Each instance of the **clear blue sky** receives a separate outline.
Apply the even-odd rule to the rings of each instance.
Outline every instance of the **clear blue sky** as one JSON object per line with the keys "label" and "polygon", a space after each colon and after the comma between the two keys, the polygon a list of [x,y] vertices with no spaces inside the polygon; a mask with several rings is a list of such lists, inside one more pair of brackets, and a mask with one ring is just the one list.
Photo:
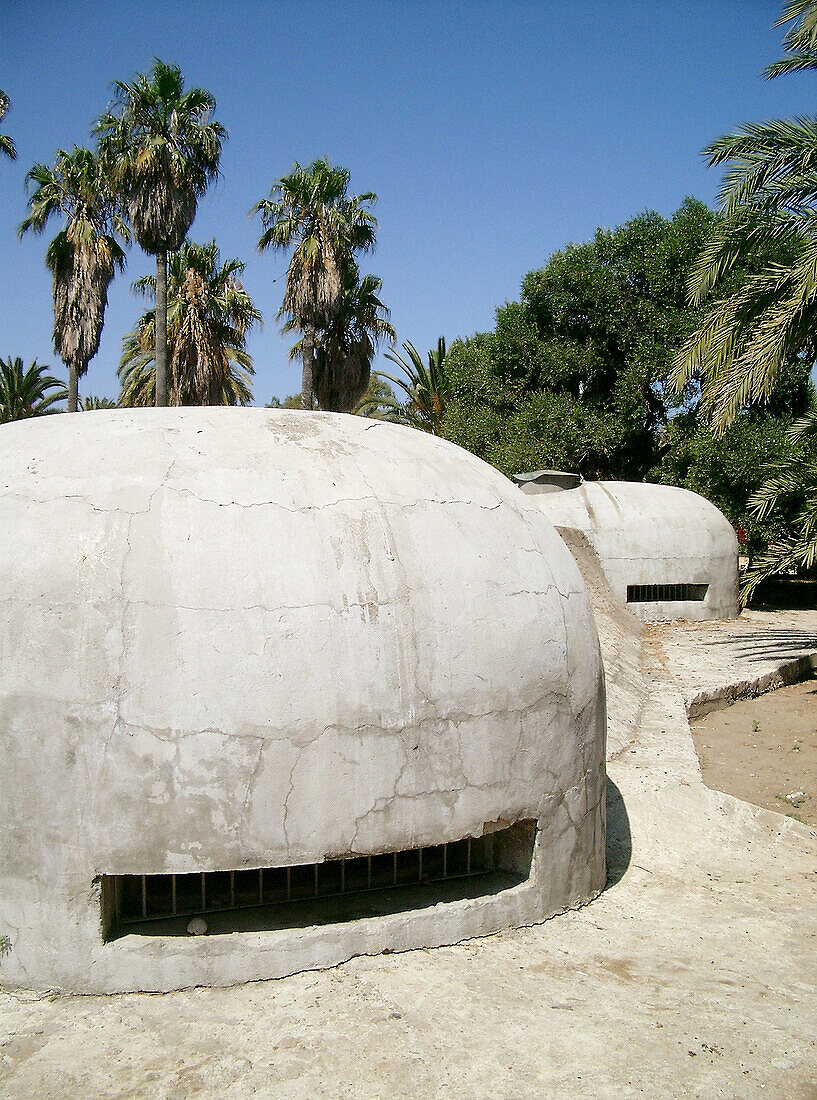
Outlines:
{"label": "clear blue sky", "polygon": [[[249,341],[256,368],[256,404],[299,390],[299,368],[287,363],[287,346],[277,323],[286,259],[254,251],[260,227],[246,213],[292,165],[322,156],[351,169],[352,190],[378,193],[379,246],[363,267],[379,275],[400,343],[408,338],[422,349],[491,327],[496,306],[518,295],[522,277],[567,242],[589,239],[598,225],[613,226],[648,208],[670,215],[688,194],[713,203],[720,176],[704,168],[699,150],[712,139],[745,121],[813,112],[813,76],[801,75],[764,82],[760,70],[781,54],[781,30],[771,30],[782,4],[779,0],[505,0],[501,3],[391,0],[262,0],[258,2],[0,0],[3,48],[0,83],[13,102],[2,129],[17,143],[18,161],[0,160],[0,355],[43,360],[65,373],[52,348],[50,278],[43,261],[48,237],[15,239],[25,211],[24,173],[37,161],[53,162],[55,148],[89,143],[91,123],[109,103],[111,82],[148,70],[154,55],[180,66],[189,85],[203,85],[217,97],[217,117],[229,130],[220,179],[201,203],[190,237],[201,242],[215,236],[223,255],[246,261],[245,285],[266,317],[265,329]],[[102,346],[80,391],[116,398],[120,340],[144,308],[129,286],[153,264],[133,246],[126,273],[111,288]]]}

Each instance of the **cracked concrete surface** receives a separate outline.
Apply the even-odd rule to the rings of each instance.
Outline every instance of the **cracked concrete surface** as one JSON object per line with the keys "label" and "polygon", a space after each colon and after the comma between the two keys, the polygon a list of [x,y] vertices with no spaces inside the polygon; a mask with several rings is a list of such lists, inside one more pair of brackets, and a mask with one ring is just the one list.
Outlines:
{"label": "cracked concrete surface", "polygon": [[[609,768],[608,889],[590,905],[542,924],[438,949],[354,960],[335,969],[224,989],[198,989],[159,996],[61,997],[0,994],[0,1086],[7,1096],[58,1100],[67,1095],[140,1098],[221,1097],[238,1100],[251,1095],[297,1100],[325,1097],[562,1098],[668,1097],[814,1100],[817,1071],[817,834],[786,818],[707,789],[702,782],[685,712],[685,697],[730,668],[739,682],[786,659],[776,617],[704,626],[673,624],[648,630],[636,670],[623,624],[603,609],[610,596],[590,582],[610,679],[618,674],[643,680],[641,715],[632,731],[633,690],[609,696],[623,701],[623,713],[610,718],[627,736]],[[817,613],[809,612],[788,623],[798,645],[817,631]]]}
{"label": "cracked concrete surface", "polygon": [[759,618],[754,614],[730,623],[656,626],[637,638],[587,570],[608,671],[611,731],[618,730],[609,769],[608,889],[590,905],[541,924],[437,949],[359,958],[336,968],[222,989],[195,989],[163,995],[59,996],[22,992],[0,994],[0,1094],[58,1100],[68,1095],[101,1098],[272,1097],[285,1100],[319,1097],[570,1098],[668,1097],[815,1100],[817,1072],[817,835],[796,822],[704,788],[686,719],[686,704],[708,685],[728,689],[730,679],[746,684],[788,662],[816,653],[817,612]]}
{"label": "cracked concrete surface", "polygon": [[[0,739],[5,767],[0,777],[0,932],[10,942],[0,973],[4,984],[106,992],[236,982],[339,961],[361,951],[408,949],[540,919],[593,898],[604,882],[604,700],[598,640],[584,585],[575,563],[539,509],[496,471],[447,442],[389,424],[371,425],[360,418],[251,409],[166,409],[111,412],[6,425],[0,438],[4,526],[0,568],[7,581],[0,641]],[[509,891],[447,904],[446,909],[327,927],[182,939],[131,935],[101,942],[99,877],[276,867],[416,848],[480,835],[487,821],[539,821],[531,879]]]}

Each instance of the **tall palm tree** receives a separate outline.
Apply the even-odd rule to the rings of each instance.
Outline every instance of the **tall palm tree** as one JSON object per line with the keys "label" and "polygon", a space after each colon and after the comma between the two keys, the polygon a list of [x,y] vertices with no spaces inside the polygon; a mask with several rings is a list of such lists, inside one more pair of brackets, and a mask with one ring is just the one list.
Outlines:
{"label": "tall palm tree", "polygon": [[9,357],[6,361],[0,360],[0,424],[59,411],[53,405],[66,399],[67,392],[63,383],[47,373],[50,368],[34,361],[24,371],[22,359]]}
{"label": "tall palm tree", "polygon": [[[261,315],[239,280],[245,265],[236,258],[221,264],[219,250],[213,241],[205,245],[186,242],[169,256],[168,294],[169,397],[171,405],[246,405],[252,400],[251,379],[253,372],[252,360],[245,348],[246,339],[252,327],[261,321]],[[156,371],[155,366],[155,309],[149,309],[141,317],[135,329],[125,337],[119,371],[122,387],[119,405],[149,405],[155,402]],[[134,283],[134,289],[143,296],[154,297],[156,284],[153,276],[147,276]]]}
{"label": "tall palm tree", "polygon": [[125,254],[117,239],[129,240],[128,230],[99,160],[91,151],[75,146],[71,152],[57,150],[54,168],[38,163],[28,172],[27,182],[37,185],[29,200],[30,214],[19,227],[20,238],[28,231],[42,233],[52,216],[63,216],[63,225],[46,250],[46,263],[52,273],[54,324],[53,336],[55,349],[69,370],[68,412],[76,412],[78,378],[85,374],[90,361],[98,351],[107,301],[108,288],[116,270],[124,268]]}
{"label": "tall palm tree", "polygon": [[102,116],[97,124],[101,153],[114,184],[125,200],[134,235],[145,252],[156,257],[156,322],[155,326],[156,406],[167,405],[167,253],[179,250],[195,217],[198,200],[218,173],[219,162],[226,131],[220,123],[209,120],[216,104],[212,94],[198,87],[184,92],[184,81],[179,68],[155,59],[148,77],[140,73],[132,83],[115,82],[115,110]]}
{"label": "tall palm tree", "polygon": [[347,169],[332,166],[325,160],[316,160],[305,169],[296,162],[291,172],[273,183],[269,198],[259,201],[250,212],[260,214],[263,230],[257,248],[293,249],[287,273],[282,310],[301,332],[300,355],[303,363],[301,400],[304,410],[312,407],[316,336],[327,327],[342,295],[356,254],[370,250],[374,245],[377,221],[367,208],[376,203],[376,196],[369,192],[357,196],[348,194],[350,176]]}
{"label": "tall palm tree", "polygon": [[[797,355],[813,361],[817,352],[817,117],[745,125],[738,133],[719,138],[705,150],[709,165],[728,165],[719,196],[723,214],[713,236],[692,269],[689,285],[691,304],[698,306],[712,302],[699,328],[693,332],[675,360],[674,381],[679,389],[695,375],[701,375],[703,408],[717,430],[723,431],[749,400],[767,400],[783,365]],[[817,0],[794,0],[785,6],[778,25],[796,19],[783,41],[791,56],[769,67],[767,77],[817,67]],[[737,266],[748,266],[749,273],[736,290],[730,287],[730,276]],[[758,256],[771,256],[776,259],[758,263]]]}
{"label": "tall palm tree", "polygon": [[[16,149],[11,136],[0,134],[0,151],[13,160],[16,159]],[[2,122],[6,115],[10,106],[10,102],[9,98],[4,91],[0,88],[0,122]]]}
{"label": "tall palm tree", "polygon": [[[383,338],[394,339],[394,329],[388,320],[389,312],[380,299],[381,279],[371,274],[360,279],[357,267],[353,264],[347,275],[342,293],[335,305],[326,326],[316,335],[314,369],[314,388],[319,407],[325,411],[352,412],[367,388],[371,374],[371,364],[378,344]],[[302,340],[291,349],[290,360],[302,357]],[[284,327],[285,332],[297,326],[291,319]]]}
{"label": "tall palm tree", "polygon": [[436,435],[441,435],[446,406],[451,390],[451,386],[445,363],[447,352],[445,338],[439,337],[437,348],[428,352],[426,365],[413,344],[407,341],[402,345],[405,352],[405,357],[392,350],[385,353],[386,357],[400,367],[403,373],[402,377],[376,371],[378,377],[394,384],[406,394],[403,402],[394,397],[379,397],[369,403],[361,403],[358,409],[360,413],[405,424]]}

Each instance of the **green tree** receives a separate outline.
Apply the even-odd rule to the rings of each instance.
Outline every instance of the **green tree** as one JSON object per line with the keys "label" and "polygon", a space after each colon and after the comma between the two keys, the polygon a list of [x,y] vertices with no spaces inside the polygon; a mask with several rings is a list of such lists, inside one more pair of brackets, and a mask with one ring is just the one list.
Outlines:
{"label": "green tree", "polygon": [[750,501],[750,512],[761,522],[780,518],[781,514],[790,511],[794,513],[784,534],[773,542],[752,564],[747,576],[743,594],[747,600],[764,580],[779,573],[817,570],[817,408],[790,426],[788,439],[793,451],[765,467],[765,480]]}
{"label": "green tree", "polygon": [[90,361],[98,351],[107,303],[108,288],[116,270],[124,268],[125,254],[116,237],[128,241],[128,231],[99,160],[90,150],[76,147],[70,152],[58,149],[54,168],[39,163],[28,172],[27,181],[36,185],[29,199],[30,213],[19,228],[21,238],[28,230],[41,234],[52,217],[63,217],[63,225],[46,250],[46,263],[52,273],[54,325],[53,336],[55,349],[69,370],[68,412],[77,411],[77,380],[86,373]]}
{"label": "green tree", "polygon": [[716,504],[735,527],[743,532],[745,552],[754,560],[771,543],[783,538],[795,514],[791,509],[781,510],[774,516],[759,517],[751,508],[751,499],[763,484],[765,465],[771,461],[783,461],[792,454],[793,448],[787,437],[790,419],[762,415],[738,417],[723,433],[717,435],[695,411],[673,418],[663,436],[664,450],[660,461],[648,475],[648,480],[682,487],[698,493]]}
{"label": "green tree", "polygon": [[81,400],[80,405],[82,411],[108,410],[117,408],[117,403],[107,398],[101,398],[90,395]]}
{"label": "green tree", "polygon": [[384,379],[379,372],[373,372],[370,377],[369,383],[354,412],[358,415],[373,419],[378,419],[390,422],[400,422],[395,412],[396,401],[394,392],[389,382]]}
{"label": "green tree", "polygon": [[446,345],[444,337],[439,337],[437,348],[428,352],[426,365],[413,344],[409,342],[402,344],[405,356],[395,351],[388,351],[385,356],[403,370],[402,377],[378,371],[379,378],[397,386],[406,395],[402,401],[398,399],[389,386],[389,393],[373,395],[367,403],[361,402],[360,409],[363,415],[373,415],[407,425],[437,435],[441,435],[447,402],[450,395],[450,384],[446,366]]}
{"label": "green tree", "polygon": [[198,87],[185,92],[181,69],[156,59],[148,76],[139,74],[132,83],[115,82],[115,112],[103,115],[97,125],[101,152],[113,183],[124,198],[135,237],[145,252],[156,257],[155,398],[157,406],[167,405],[167,255],[180,249],[195,216],[198,200],[217,175],[222,147],[227,135],[223,125],[209,118],[216,105],[213,95]]}
{"label": "green tree", "polygon": [[287,273],[282,309],[302,335],[300,343],[302,365],[302,408],[311,409],[313,397],[316,341],[319,333],[328,328],[342,298],[355,255],[373,249],[377,224],[369,209],[376,200],[375,194],[348,195],[350,175],[347,169],[334,167],[324,160],[316,160],[305,169],[296,162],[291,172],[274,183],[269,197],[258,202],[250,212],[260,215],[263,231],[258,242],[259,252],[271,248],[292,251]]}
{"label": "green tree", "polygon": [[[287,396],[282,400],[275,396],[272,397],[265,407],[273,409],[296,410],[302,410],[301,392]],[[317,403],[313,400],[313,410],[317,408]]]}
{"label": "green tree", "polygon": [[6,361],[0,360],[0,424],[59,411],[53,406],[66,399],[67,392],[62,382],[47,373],[50,368],[34,361],[24,371],[22,359],[9,357]]}
{"label": "green tree", "polygon": [[522,282],[522,300],[499,308],[494,330],[451,345],[445,360],[450,389],[442,432],[509,474],[544,466],[573,469],[588,477],[642,479],[658,460],[661,430],[674,412],[696,397],[692,383],[679,398],[667,384],[675,352],[697,319],[686,301],[685,283],[692,263],[711,233],[716,216],[702,203],[688,199],[670,220],[648,211],[614,230],[599,229],[592,241],[556,252],[543,269],[529,273]]}
{"label": "green tree", "polygon": [[[0,134],[0,151],[13,160],[16,159],[16,149],[12,139],[9,135]],[[10,102],[9,98],[4,91],[0,88],[0,122],[3,121],[10,107]]]}
{"label": "green tree", "polygon": [[[236,258],[222,264],[215,240],[204,246],[186,241],[179,250],[169,255],[167,302],[170,390],[170,404],[175,405],[246,405],[252,401],[251,378],[253,371],[252,360],[245,347],[248,334],[261,320],[261,315],[239,280],[245,265]],[[125,406],[154,404],[156,383],[155,336],[156,310],[150,309],[143,314],[134,330],[125,337],[119,371],[122,388],[119,404]],[[134,290],[146,297],[155,297],[155,278],[146,276],[134,283]]]}

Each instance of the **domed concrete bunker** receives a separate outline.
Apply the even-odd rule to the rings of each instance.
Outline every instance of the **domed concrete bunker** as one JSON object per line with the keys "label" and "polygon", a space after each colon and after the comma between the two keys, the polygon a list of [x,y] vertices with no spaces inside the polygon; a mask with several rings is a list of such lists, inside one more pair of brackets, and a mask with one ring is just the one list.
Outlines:
{"label": "domed concrete bunker", "polygon": [[18,422],[0,428],[4,610],[0,628],[0,976],[5,985],[103,992],[225,984],[338,963],[356,954],[436,945],[540,920],[592,899],[605,883],[604,691],[597,637],[583,582],[567,550],[537,506],[496,471],[449,443],[410,429],[354,417],[251,409],[165,409],[101,412]]}
{"label": "domed concrete bunker", "polygon": [[650,483],[616,482],[582,482],[579,477],[547,471],[516,477],[522,491],[534,500],[557,529],[577,530],[586,536],[596,553],[612,590],[633,614],[644,621],[729,619],[739,616],[737,538],[729,522],[716,506],[702,496],[682,488]]}

